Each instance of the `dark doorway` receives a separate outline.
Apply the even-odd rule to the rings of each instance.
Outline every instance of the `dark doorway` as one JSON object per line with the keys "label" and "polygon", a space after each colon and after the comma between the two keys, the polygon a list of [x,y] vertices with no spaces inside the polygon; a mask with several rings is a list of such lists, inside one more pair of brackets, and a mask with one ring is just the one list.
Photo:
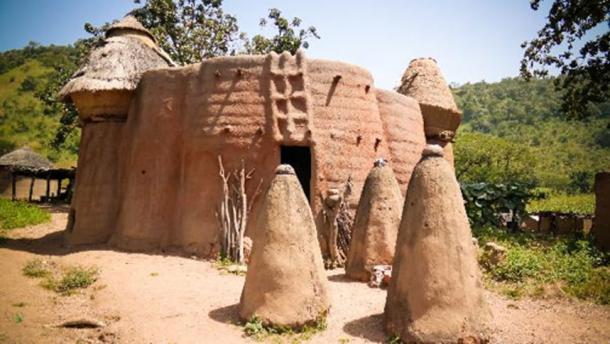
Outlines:
{"label": "dark doorway", "polygon": [[281,146],[281,164],[290,164],[294,169],[307,198],[310,202],[310,191],[311,169],[311,153],[309,147],[293,146]]}

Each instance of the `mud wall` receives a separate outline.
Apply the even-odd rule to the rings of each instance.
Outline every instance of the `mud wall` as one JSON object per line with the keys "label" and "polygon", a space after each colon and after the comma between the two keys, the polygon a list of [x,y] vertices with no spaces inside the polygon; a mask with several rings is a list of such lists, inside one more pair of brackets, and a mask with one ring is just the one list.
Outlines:
{"label": "mud wall", "polygon": [[392,168],[396,178],[399,183],[403,197],[405,196],[408,183],[416,163],[420,160],[422,152],[426,142],[423,126],[423,120],[419,104],[415,99],[400,94],[396,92],[376,89],[376,93],[386,138],[387,138],[390,155],[388,156],[389,164]]}
{"label": "mud wall", "polygon": [[[254,169],[247,191],[250,196],[262,179],[262,190],[266,189],[280,160],[280,146],[306,146],[311,148],[311,202],[322,240],[325,235],[322,214],[322,200],[329,188],[341,187],[351,176],[354,190],[349,200],[350,207],[355,210],[366,177],[375,159],[381,157],[390,160],[403,191],[423,146],[423,124],[417,103],[409,98],[392,92],[375,90],[370,73],[359,67],[343,63],[323,60],[305,60],[303,55],[271,54],[267,56],[217,57],[188,67],[148,71],[143,75],[122,129],[84,130],[82,147],[86,148],[79,164],[78,187],[92,195],[103,194],[91,184],[98,183],[101,189],[111,187],[100,174],[113,162],[118,163],[115,191],[106,191],[101,202],[90,196],[86,199],[75,194],[76,228],[88,228],[97,239],[112,234],[110,242],[123,249],[177,251],[206,256],[217,254],[220,231],[216,214],[222,195],[218,159],[221,155],[227,173],[239,168],[243,162],[248,170]],[[254,203],[249,221],[248,236],[256,220],[258,199]],[[102,142],[117,142],[114,146]],[[97,151],[86,147],[99,147]]]}
{"label": "mud wall", "polygon": [[123,122],[89,122],[82,129],[79,150],[78,168],[76,174],[76,185],[71,205],[71,220],[66,231],[66,244],[90,244],[103,243],[107,241],[115,228],[119,198],[118,193],[118,171],[117,166],[120,159],[118,148],[121,140]]}
{"label": "mud wall", "polygon": [[190,253],[206,256],[218,251],[219,224],[215,214],[222,196],[218,157],[222,155],[224,167],[227,173],[239,168],[243,159],[247,170],[255,169],[247,192],[251,195],[261,179],[267,185],[279,160],[279,146],[274,142],[266,120],[267,105],[264,88],[269,82],[262,77],[265,57],[212,58],[204,63],[179,69],[154,71],[144,74],[126,124],[126,134],[121,146],[124,155],[121,165],[121,200],[117,232],[111,241],[119,247],[135,250],[161,249],[166,250],[183,250]]}

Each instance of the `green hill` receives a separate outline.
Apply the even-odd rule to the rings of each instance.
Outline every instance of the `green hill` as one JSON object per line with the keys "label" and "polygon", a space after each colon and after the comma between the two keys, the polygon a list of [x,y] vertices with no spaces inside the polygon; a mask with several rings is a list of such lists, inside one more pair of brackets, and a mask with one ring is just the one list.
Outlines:
{"label": "green hill", "polygon": [[[532,182],[539,186],[562,192],[590,192],[595,172],[610,168],[610,101],[598,104],[590,104],[588,120],[567,120],[560,111],[561,94],[555,90],[552,79],[525,81],[518,78],[509,78],[496,83],[482,82],[462,85],[453,89],[458,105],[464,111],[463,123],[459,131],[456,146],[457,167],[462,181],[485,181],[502,182],[509,178]],[[465,172],[459,169],[467,164],[463,157],[470,157],[470,161],[494,160],[478,170],[471,168]]]}
{"label": "green hill", "polygon": [[76,152],[78,137],[74,134],[62,147],[53,148],[51,143],[60,124],[59,120],[61,116],[57,111],[49,111],[37,95],[44,90],[56,69],[71,64],[77,53],[75,48],[63,46],[52,46],[44,47],[31,42],[27,47],[0,53],[0,155],[23,145],[28,145],[35,150],[46,156],[60,166],[72,166],[76,160]]}

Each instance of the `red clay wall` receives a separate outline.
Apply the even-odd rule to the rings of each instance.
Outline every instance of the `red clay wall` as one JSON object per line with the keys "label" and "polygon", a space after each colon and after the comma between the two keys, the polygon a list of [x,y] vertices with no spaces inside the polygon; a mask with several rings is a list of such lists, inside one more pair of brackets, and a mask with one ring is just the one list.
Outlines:
{"label": "red clay wall", "polygon": [[424,133],[423,120],[418,102],[414,99],[400,94],[396,92],[376,89],[376,92],[385,134],[389,144],[390,155],[388,160],[399,183],[403,197],[405,196],[408,183],[416,163],[420,160],[422,152],[426,142]]}
{"label": "red clay wall", "polygon": [[115,227],[119,199],[117,186],[118,180],[118,162],[120,158],[118,148],[121,138],[122,122],[98,122],[96,123],[87,123],[82,129],[79,150],[78,168],[76,174],[76,184],[71,206],[74,219],[66,233],[66,243],[71,244],[90,244],[107,242]]}
{"label": "red clay wall", "polygon": [[[74,200],[78,228],[85,220],[93,223],[105,217],[95,228],[100,235],[113,232],[111,242],[121,248],[133,250],[179,250],[208,257],[218,251],[219,224],[215,214],[221,199],[221,183],[219,178],[217,156],[222,155],[227,173],[239,167],[243,158],[248,169],[255,168],[249,191],[250,195],[262,178],[265,191],[280,160],[280,145],[310,146],[312,151],[312,206],[315,218],[321,221],[321,198],[330,187],[340,187],[351,175],[354,186],[350,206],[356,208],[364,181],[375,159],[381,156],[391,161],[401,184],[405,188],[411,171],[419,157],[423,136],[422,120],[416,103],[407,97],[396,95],[398,104],[391,104],[392,92],[387,92],[385,103],[380,104],[377,99],[383,92],[374,90],[372,77],[366,70],[349,64],[319,60],[304,60],[303,56],[270,55],[214,58],[188,67],[149,71],[142,76],[123,129],[123,138],[107,134],[117,144],[118,176],[119,184],[115,196],[103,198],[104,211],[90,208],[89,200],[80,197]],[[98,161],[91,162],[86,149],[78,168],[77,187],[101,180],[92,170],[106,171],[102,166],[110,164],[112,150],[108,145]],[[84,133],[82,147],[101,145],[91,133]],[[249,223],[256,221],[257,201]],[[118,205],[117,216],[111,216],[113,205]]]}

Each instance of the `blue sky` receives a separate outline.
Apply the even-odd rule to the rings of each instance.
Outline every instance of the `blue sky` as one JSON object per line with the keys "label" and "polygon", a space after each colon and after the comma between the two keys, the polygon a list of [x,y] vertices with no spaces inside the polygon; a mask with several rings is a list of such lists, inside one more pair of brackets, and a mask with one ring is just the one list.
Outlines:
{"label": "blue sky", "polygon": [[[325,0],[290,1],[270,0],[224,0],[225,11],[237,17],[241,30],[252,36],[261,32],[258,23],[260,18],[266,15],[269,8],[278,8],[288,17],[299,16],[305,26],[315,25],[322,39],[312,41],[306,53],[310,57],[340,60],[363,66],[372,72],[377,87],[391,88],[397,85],[401,75],[411,59],[423,56],[435,57],[449,82],[462,83],[484,80],[491,82],[517,74],[522,52],[520,42],[535,37],[536,33],[544,24],[550,0],[537,12],[530,9],[528,0],[460,0],[401,1]],[[45,44],[68,44],[86,35],[82,27],[86,21],[96,25],[119,18],[136,6],[131,0],[0,0],[0,51],[23,47],[29,40]]]}

